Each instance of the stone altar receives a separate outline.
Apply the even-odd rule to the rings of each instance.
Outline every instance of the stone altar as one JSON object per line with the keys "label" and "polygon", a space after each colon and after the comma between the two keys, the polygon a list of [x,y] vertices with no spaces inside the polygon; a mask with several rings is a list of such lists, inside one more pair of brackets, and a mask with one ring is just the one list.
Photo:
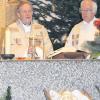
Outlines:
{"label": "stone altar", "polygon": [[54,60],[36,61],[1,61],[0,64],[0,96],[2,96],[5,92],[6,91],[8,86],[11,86],[11,94],[12,100],[46,100],[43,91],[44,88],[52,89],[56,91],[62,90],[63,89],[72,90],[76,89],[80,90],[85,89],[93,98],[93,100],[100,100],[100,95],[95,87],[95,86],[97,83],[100,87],[100,61],[98,60],[69,60],[65,59],[67,60]]}

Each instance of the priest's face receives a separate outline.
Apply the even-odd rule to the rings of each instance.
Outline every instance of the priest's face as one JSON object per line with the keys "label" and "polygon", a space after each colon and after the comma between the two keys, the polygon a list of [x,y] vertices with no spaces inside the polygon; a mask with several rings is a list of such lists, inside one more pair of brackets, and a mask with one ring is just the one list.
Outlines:
{"label": "priest's face", "polygon": [[32,18],[32,8],[29,4],[26,4],[22,5],[19,9],[18,14],[17,12],[18,17],[22,22],[23,24],[27,25],[31,24]]}
{"label": "priest's face", "polygon": [[88,23],[93,19],[96,13],[95,12],[93,7],[93,3],[91,1],[90,3],[88,2],[89,3],[85,2],[81,5],[81,11],[83,20],[87,22]]}

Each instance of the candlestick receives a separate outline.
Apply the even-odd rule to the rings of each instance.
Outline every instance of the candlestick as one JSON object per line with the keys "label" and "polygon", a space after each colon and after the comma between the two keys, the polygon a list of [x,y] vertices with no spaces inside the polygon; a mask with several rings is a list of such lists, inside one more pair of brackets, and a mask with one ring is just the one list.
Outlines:
{"label": "candlestick", "polygon": [[6,31],[5,38],[5,54],[10,54],[11,52],[10,48],[11,50],[11,45],[10,41],[11,43],[11,38],[10,31]]}

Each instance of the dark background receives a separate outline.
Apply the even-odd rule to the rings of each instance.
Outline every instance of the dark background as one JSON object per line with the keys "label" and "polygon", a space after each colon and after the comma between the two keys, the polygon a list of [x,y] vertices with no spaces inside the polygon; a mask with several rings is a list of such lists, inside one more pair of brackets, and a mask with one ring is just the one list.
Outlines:
{"label": "dark background", "polygon": [[[68,35],[73,26],[82,20],[80,12],[79,13],[80,4],[82,0],[29,0],[32,2],[33,8],[33,20],[37,20],[37,21],[45,26],[48,30],[49,36],[52,42],[53,46],[55,50],[62,47],[63,45],[64,47],[64,41],[63,43],[62,37]],[[100,18],[100,0],[95,0],[95,3],[96,1],[98,5],[98,9],[96,17]]]}

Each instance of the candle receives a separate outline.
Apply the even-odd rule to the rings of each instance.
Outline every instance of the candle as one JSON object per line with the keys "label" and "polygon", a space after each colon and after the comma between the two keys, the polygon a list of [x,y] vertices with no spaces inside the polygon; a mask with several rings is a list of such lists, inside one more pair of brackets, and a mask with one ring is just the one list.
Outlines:
{"label": "candle", "polygon": [[10,50],[11,49],[10,46],[11,46],[10,39],[11,39],[10,35],[10,31],[8,30],[7,29],[5,36],[5,54],[10,54],[11,53]]}

